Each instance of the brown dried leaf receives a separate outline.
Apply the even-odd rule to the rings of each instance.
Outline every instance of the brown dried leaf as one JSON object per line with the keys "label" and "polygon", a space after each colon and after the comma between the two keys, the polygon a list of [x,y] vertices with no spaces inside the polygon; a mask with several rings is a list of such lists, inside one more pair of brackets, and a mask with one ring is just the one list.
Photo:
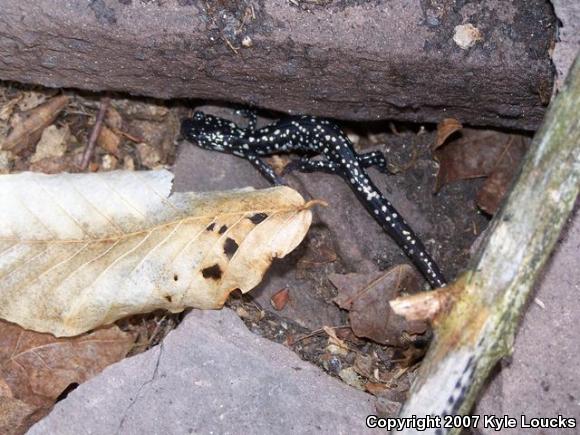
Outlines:
{"label": "brown dried leaf", "polygon": [[7,396],[0,396],[0,432],[4,435],[24,435],[30,427],[48,413],[51,408],[40,408],[26,403],[26,402]]}
{"label": "brown dried leaf", "polygon": [[403,264],[395,266],[384,272],[378,272],[371,274],[333,274],[329,276],[330,281],[338,290],[339,294],[334,300],[340,307],[349,311],[349,318],[352,329],[356,336],[369,338],[379,343],[398,346],[407,344],[402,336],[403,330],[414,334],[426,332],[427,324],[420,322],[408,323],[401,317],[394,314],[388,301],[395,298],[403,291],[416,291],[419,287],[420,278],[410,265]]}
{"label": "brown dried leaf", "polygon": [[134,335],[122,331],[116,326],[111,327],[68,339],[60,339],[48,334],[43,334],[25,330],[17,325],[0,320],[0,382],[10,390],[0,389],[4,393],[0,398],[0,433],[7,433],[5,429],[14,426],[26,429],[48,410],[59,396],[72,384],[80,384],[100,372],[107,366],[124,358],[133,345]]}
{"label": "brown dried leaf", "polygon": [[159,159],[163,160],[173,147],[174,140],[179,131],[177,125],[175,115],[169,113],[164,122],[158,122],[138,120],[131,120],[126,123],[125,133],[135,138],[140,138],[142,143],[146,144],[159,155]]}
{"label": "brown dried leaf", "polygon": [[123,120],[121,114],[113,107],[109,105],[105,117],[105,123],[110,129],[117,130],[121,129],[123,124]]}
{"label": "brown dried leaf", "polygon": [[123,358],[132,347],[135,338],[131,334],[121,331],[116,325],[72,338],[57,338],[50,334],[45,334],[26,330],[17,325],[0,320],[0,376],[10,388],[11,396],[35,406],[49,406],[72,383],[80,384],[101,371],[107,366]]}
{"label": "brown dried leaf", "polygon": [[170,193],[173,175],[167,171],[112,171],[95,174],[61,174],[54,176],[29,173],[0,176],[0,215],[3,223],[0,227],[0,317],[28,328],[61,336],[75,335],[129,315],[163,309],[178,313],[187,307],[208,309],[221,308],[232,290],[249,291],[259,283],[273,259],[283,257],[301,242],[311,223],[311,211],[299,193],[285,186],[256,191],[249,189],[207,193]]}
{"label": "brown dried leaf", "polygon": [[335,262],[337,260],[338,256],[332,246],[324,245],[320,245],[315,242],[309,244],[306,252],[300,259],[297,267],[305,269],[316,268],[322,265]]}
{"label": "brown dried leaf", "polygon": [[61,157],[49,157],[38,161],[32,162],[29,165],[26,169],[35,172],[47,174],[58,174],[64,172],[78,172],[78,162],[73,155],[68,154]]}
{"label": "brown dried leaf", "polygon": [[491,130],[466,129],[461,129],[461,136],[457,139],[450,142],[441,147],[434,152],[434,157],[440,164],[436,182],[435,191],[439,191],[444,184],[466,179],[485,177],[492,173],[496,167],[498,161],[506,149],[512,141],[512,135]]}
{"label": "brown dried leaf", "polygon": [[389,388],[386,384],[371,382],[367,382],[365,385],[365,390],[369,393],[373,395],[378,396],[380,395]]}
{"label": "brown dried leaf", "polygon": [[354,362],[353,367],[356,372],[360,375],[368,379],[372,379],[374,375],[374,369],[376,368],[377,364],[376,358],[368,354],[357,353]]}
{"label": "brown dried leaf", "polygon": [[118,158],[123,157],[120,155],[119,146],[121,142],[121,138],[113,131],[104,124],[101,128],[99,135],[97,139],[97,145],[107,152],[107,153],[112,154]]}
{"label": "brown dried leaf", "polygon": [[461,123],[457,120],[453,118],[445,118],[437,125],[437,129],[436,140],[432,148],[433,152],[435,150],[445,143],[446,140],[454,133],[459,130],[463,127]]}
{"label": "brown dried leaf", "polygon": [[67,96],[62,95],[53,98],[46,102],[28,111],[13,116],[11,123],[12,129],[4,141],[0,146],[1,149],[8,150],[12,150],[16,153],[36,143],[39,139],[44,129],[54,122],[60,111],[64,109],[70,100]]}

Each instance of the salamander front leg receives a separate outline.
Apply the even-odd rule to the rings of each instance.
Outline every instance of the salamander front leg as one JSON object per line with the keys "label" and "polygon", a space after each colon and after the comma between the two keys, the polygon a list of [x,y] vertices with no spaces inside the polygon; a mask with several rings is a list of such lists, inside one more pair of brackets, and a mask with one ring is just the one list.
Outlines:
{"label": "salamander front leg", "polygon": [[364,153],[357,156],[359,163],[363,168],[376,167],[380,172],[385,173],[389,173],[386,160],[382,152],[378,151],[374,151],[372,152]]}
{"label": "salamander front leg", "polygon": [[239,109],[235,111],[236,114],[243,117],[243,118],[247,119],[248,123],[246,128],[250,131],[254,131],[256,129],[257,123],[257,113],[255,110],[251,109]]}
{"label": "salamander front leg", "polygon": [[310,173],[315,172],[324,172],[334,174],[338,173],[338,168],[336,164],[332,162],[323,160],[313,160],[306,158],[300,158],[302,159],[292,161],[284,167],[283,174],[285,175],[292,172],[297,170],[297,171]]}
{"label": "salamander front leg", "polygon": [[256,154],[247,152],[243,155],[241,155],[236,152],[233,153],[248,160],[269,182],[275,185],[286,185],[283,179],[277,175],[272,167],[260,159]]}

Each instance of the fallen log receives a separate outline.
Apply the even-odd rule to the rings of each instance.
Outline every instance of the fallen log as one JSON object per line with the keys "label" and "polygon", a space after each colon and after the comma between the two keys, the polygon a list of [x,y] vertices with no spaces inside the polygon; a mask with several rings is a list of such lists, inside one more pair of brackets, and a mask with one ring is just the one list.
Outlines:
{"label": "fallen log", "polygon": [[555,38],[556,20],[548,2],[542,0],[503,2],[496,0],[473,2],[402,0],[385,1],[335,0],[322,1],[286,0],[197,1],[185,0],[148,1],[140,0],[71,0],[63,3],[49,0],[0,1],[0,79],[61,88],[76,88],[94,91],[115,91],[160,98],[198,98],[241,103],[291,113],[304,113],[353,120],[394,119],[421,122],[437,122],[443,117],[455,117],[463,123],[533,129],[539,125],[552,92],[553,78],[549,49]]}

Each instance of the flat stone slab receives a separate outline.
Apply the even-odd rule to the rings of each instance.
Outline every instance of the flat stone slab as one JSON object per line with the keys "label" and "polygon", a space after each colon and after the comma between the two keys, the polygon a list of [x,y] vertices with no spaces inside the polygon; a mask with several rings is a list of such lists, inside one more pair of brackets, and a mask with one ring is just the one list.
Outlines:
{"label": "flat stone slab", "polygon": [[57,404],[50,414],[31,428],[28,433],[32,435],[57,434],[61,435],[100,434],[223,434],[264,434],[331,433],[335,434],[366,433],[365,417],[376,412],[372,396],[349,387],[309,363],[302,361],[289,349],[252,334],[232,310],[224,309],[220,311],[192,311],[177,328],[168,335],[161,345],[109,367],[100,375],[81,385],[65,399]]}

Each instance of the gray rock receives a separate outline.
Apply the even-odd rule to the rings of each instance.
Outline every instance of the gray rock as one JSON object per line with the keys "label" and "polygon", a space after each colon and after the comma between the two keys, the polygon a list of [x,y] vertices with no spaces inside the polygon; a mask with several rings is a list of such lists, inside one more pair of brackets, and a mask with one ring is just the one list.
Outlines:
{"label": "gray rock", "polygon": [[109,367],[100,375],[80,386],[65,399],[57,404],[52,412],[28,431],[29,435],[134,434],[231,434],[360,433],[365,433],[365,416],[375,413],[374,402],[371,396],[351,388],[324,373],[316,367],[301,360],[287,348],[252,334],[232,311],[226,309],[219,311],[193,311],[158,347]]}

